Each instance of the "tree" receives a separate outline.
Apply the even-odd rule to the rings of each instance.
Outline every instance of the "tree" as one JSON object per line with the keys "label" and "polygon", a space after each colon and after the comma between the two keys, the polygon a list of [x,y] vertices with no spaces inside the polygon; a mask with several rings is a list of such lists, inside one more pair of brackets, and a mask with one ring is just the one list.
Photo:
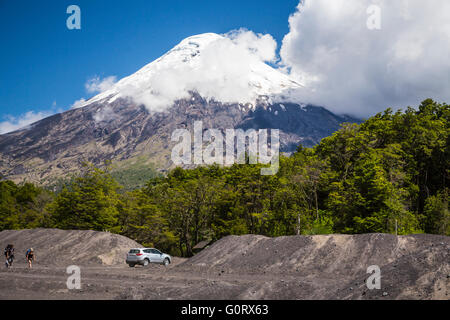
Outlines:
{"label": "tree", "polygon": [[106,230],[116,232],[120,231],[120,226],[118,226],[118,206],[120,202],[120,198],[117,192],[120,187],[107,171],[103,171],[90,165],[87,165],[84,173],[73,181],[68,187],[64,187],[62,191],[58,194],[53,203],[49,206],[49,210],[52,216],[53,226],[64,229],[90,229],[99,231]]}
{"label": "tree", "polygon": [[11,229],[36,228],[49,225],[49,216],[45,206],[53,200],[53,194],[40,187],[34,185],[30,183],[25,183],[22,185],[17,185],[11,181],[3,180],[5,181],[0,181],[0,230]]}
{"label": "tree", "polygon": [[450,214],[448,206],[449,193],[449,189],[445,189],[437,194],[426,199],[424,211],[426,229],[431,231],[432,233],[441,234],[445,235],[450,236]]}

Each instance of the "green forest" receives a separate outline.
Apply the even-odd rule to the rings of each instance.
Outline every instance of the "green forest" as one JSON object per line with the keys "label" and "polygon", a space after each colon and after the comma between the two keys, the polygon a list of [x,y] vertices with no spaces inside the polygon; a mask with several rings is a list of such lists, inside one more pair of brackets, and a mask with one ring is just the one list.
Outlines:
{"label": "green forest", "polygon": [[258,234],[272,237],[299,234],[305,235],[339,233],[353,234],[362,233],[397,233],[401,235],[419,233],[450,235],[450,214],[448,208],[450,167],[449,162],[449,127],[450,109],[448,104],[440,104],[428,98],[417,107],[395,112],[389,109],[370,118],[361,124],[343,124],[341,129],[312,148],[298,147],[296,152],[290,156],[280,156],[280,171],[274,176],[264,176],[260,174],[261,165],[203,166],[188,170],[175,168],[162,177],[151,178],[143,187],[129,191],[118,183],[107,167],[100,169],[87,164],[76,178],[67,183],[56,193],[30,183],[17,184],[7,180],[0,180],[0,230],[31,228],[89,229],[117,233],[131,238],[146,246],[154,246],[173,255],[192,256],[195,244],[206,239],[214,241],[227,235]]}

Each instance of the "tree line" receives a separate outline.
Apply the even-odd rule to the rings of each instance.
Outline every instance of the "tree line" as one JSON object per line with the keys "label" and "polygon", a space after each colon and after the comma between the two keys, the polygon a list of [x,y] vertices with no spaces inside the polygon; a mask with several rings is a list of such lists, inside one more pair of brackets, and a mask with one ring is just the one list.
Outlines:
{"label": "tree line", "polygon": [[42,227],[52,227],[64,229],[79,229],[106,230],[127,236],[146,246],[155,246],[174,255],[192,256],[194,245],[205,239],[216,240],[227,235],[256,234],[271,236],[341,233],[353,234],[374,232],[403,234],[424,233],[450,235],[450,214],[448,208],[450,167],[449,162],[449,105],[437,103],[428,98],[417,109],[409,108],[403,112],[389,109],[370,118],[361,124],[344,124],[342,128],[313,148],[299,147],[293,155],[280,157],[280,171],[274,176],[261,176],[262,165],[202,166],[192,169],[174,168],[166,176],[150,179],[144,187],[128,192],[113,178],[108,168],[100,169],[87,164],[78,177],[67,183],[58,194],[29,183],[19,185],[7,180],[0,181],[0,230]]}

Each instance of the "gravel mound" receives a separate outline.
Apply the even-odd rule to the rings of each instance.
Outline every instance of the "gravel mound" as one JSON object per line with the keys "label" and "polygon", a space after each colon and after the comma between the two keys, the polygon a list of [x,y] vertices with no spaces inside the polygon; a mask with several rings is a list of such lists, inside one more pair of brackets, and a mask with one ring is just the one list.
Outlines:
{"label": "gravel mound", "polygon": [[126,237],[111,233],[86,230],[71,230],[49,229],[37,228],[39,229],[17,230],[7,230],[0,232],[0,241],[1,249],[5,248],[7,244],[14,244],[16,260],[19,263],[25,261],[25,253],[28,248],[32,247],[36,255],[36,259],[40,265],[55,266],[67,266],[71,264],[80,265],[116,265],[125,263],[125,256],[129,249],[133,247],[142,247],[138,243]]}
{"label": "gravel mound", "polygon": [[[0,299],[157,299],[224,299],[241,300],[280,299],[284,300],[311,299],[355,300],[364,299],[390,300],[395,299],[450,299],[450,237],[431,235],[396,236],[387,234],[292,236],[273,238],[255,235],[229,236],[214,243],[190,259],[174,258],[173,264],[168,267],[153,265],[146,267],[129,268],[124,261],[126,252],[132,247],[141,247],[137,243],[125,237],[108,233],[91,231],[66,231],[54,229],[26,230],[0,232],[0,246],[12,243],[16,246],[17,263],[10,269],[0,268]],[[82,290],[70,290],[66,288],[66,267],[72,264],[82,267]],[[381,288],[374,289],[367,286],[367,281],[371,275],[367,273],[367,267],[378,265],[381,273]],[[24,256],[26,249],[31,246],[36,250],[37,262],[31,270],[26,267]]]}
{"label": "gravel mound", "polygon": [[[405,236],[398,236],[387,234],[363,234],[361,235],[337,235],[291,236],[272,238],[252,235],[236,236],[228,236],[218,241],[190,259],[175,268],[180,270],[216,274],[239,274],[299,276],[310,280],[319,299],[332,293],[332,298],[347,299],[367,298],[371,295],[395,296],[396,298],[450,299],[450,237],[424,234]],[[373,265],[379,266],[381,271],[382,287],[386,290],[381,293],[376,290],[367,290],[366,279],[371,275],[367,273],[367,268]],[[268,291],[267,282],[260,291]],[[276,284],[274,292],[281,289],[280,284]],[[327,288],[324,292],[319,288]]]}

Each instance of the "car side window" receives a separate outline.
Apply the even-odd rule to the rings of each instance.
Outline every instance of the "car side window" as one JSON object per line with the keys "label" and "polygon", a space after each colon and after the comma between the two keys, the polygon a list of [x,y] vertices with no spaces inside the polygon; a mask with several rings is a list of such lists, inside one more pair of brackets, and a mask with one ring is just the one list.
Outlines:
{"label": "car side window", "polygon": [[151,253],[152,253],[150,249],[145,249],[147,250],[143,250],[143,252],[148,254]]}
{"label": "car side window", "polygon": [[158,254],[159,256],[160,252],[158,250],[154,249],[152,249],[152,253],[154,254]]}

